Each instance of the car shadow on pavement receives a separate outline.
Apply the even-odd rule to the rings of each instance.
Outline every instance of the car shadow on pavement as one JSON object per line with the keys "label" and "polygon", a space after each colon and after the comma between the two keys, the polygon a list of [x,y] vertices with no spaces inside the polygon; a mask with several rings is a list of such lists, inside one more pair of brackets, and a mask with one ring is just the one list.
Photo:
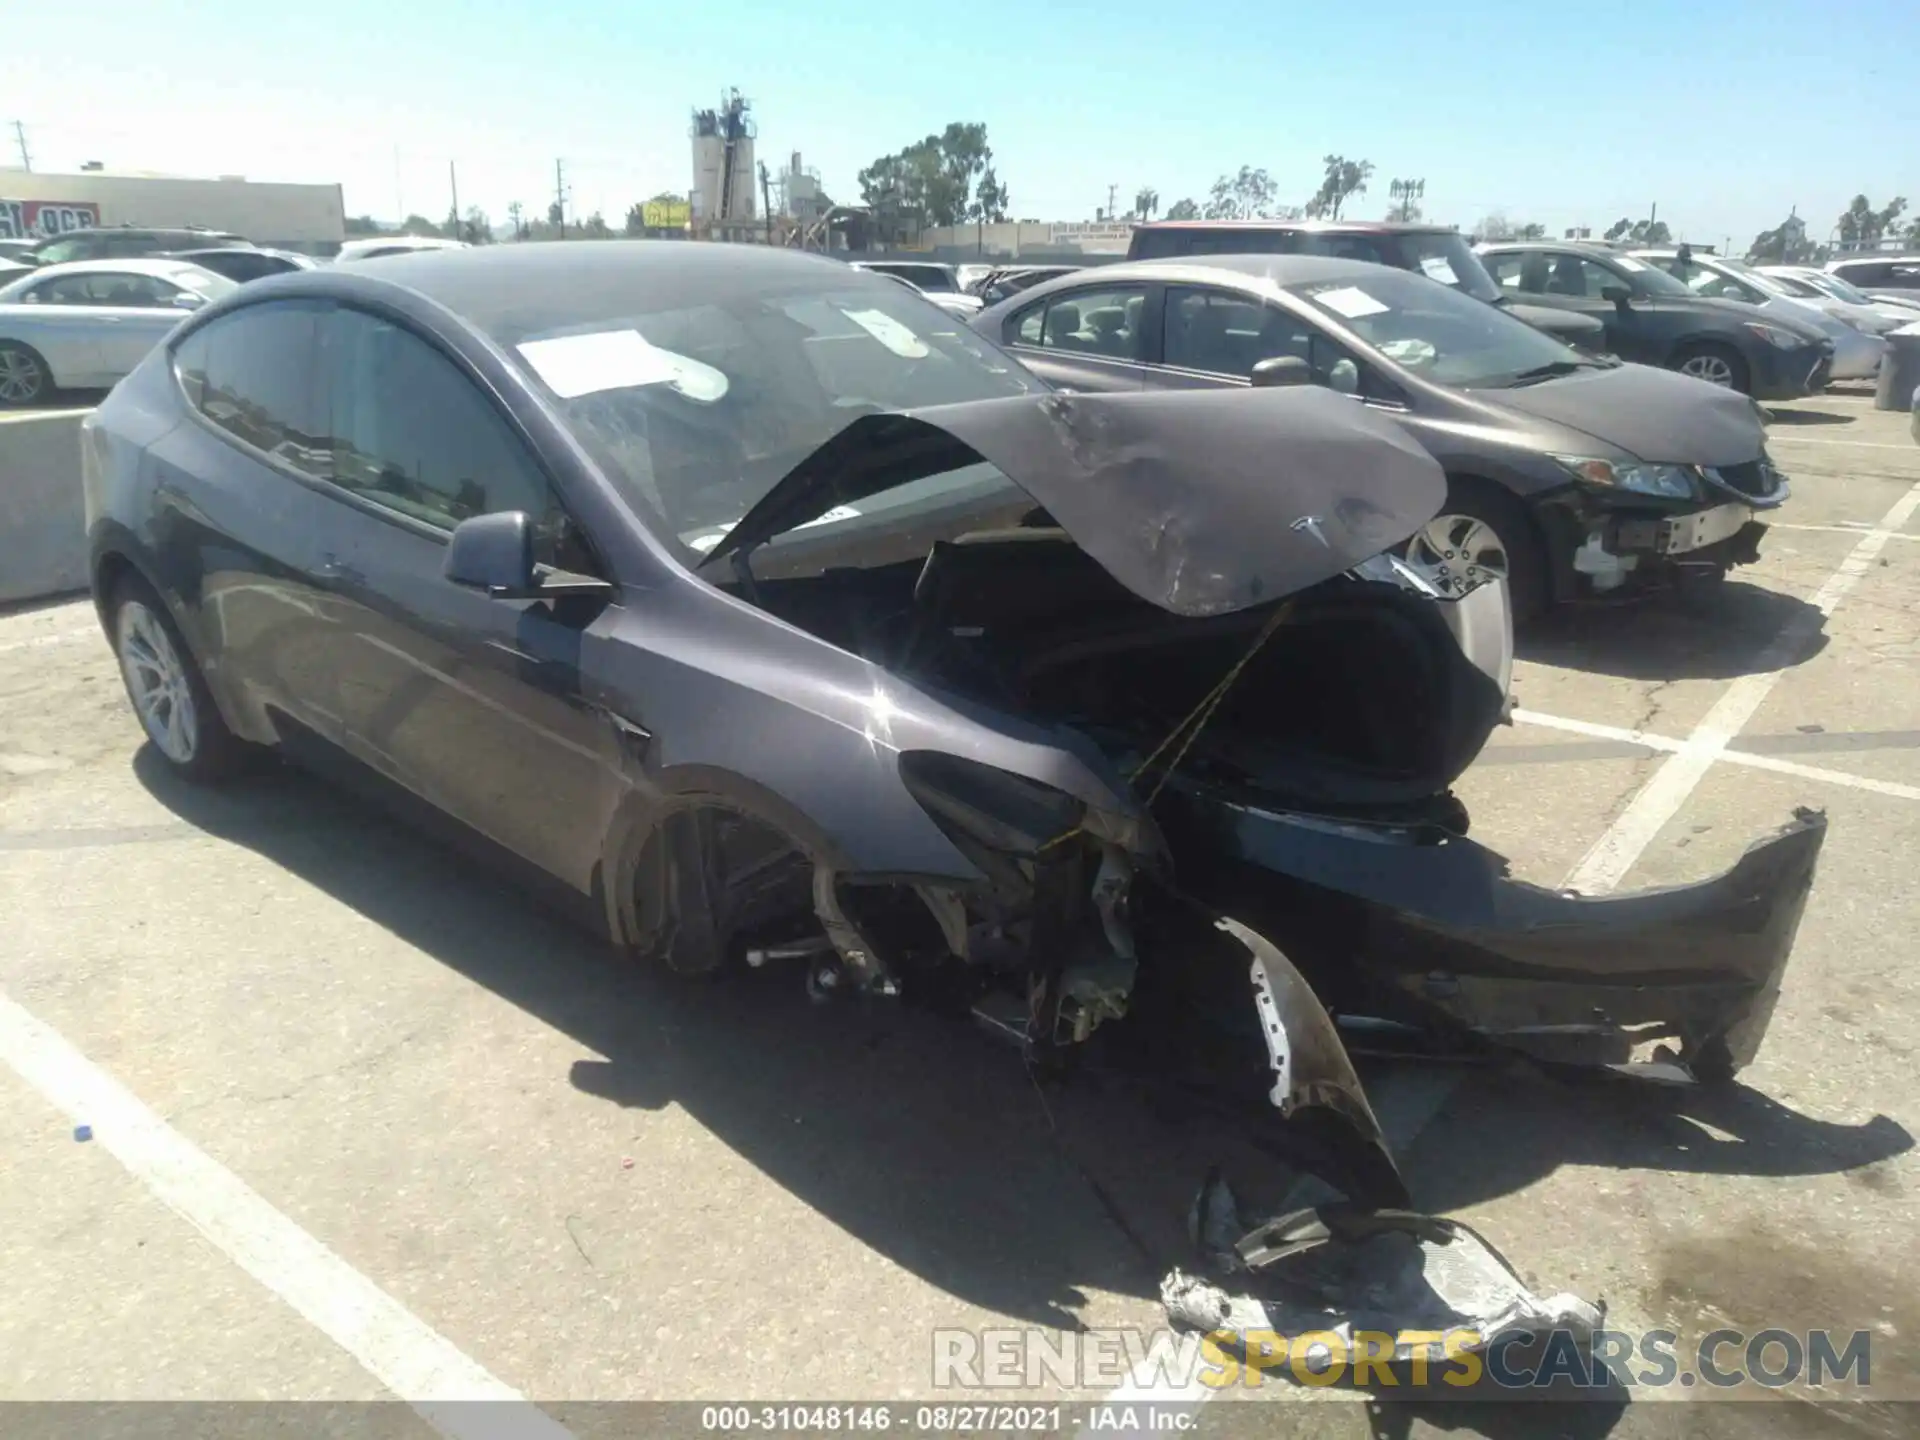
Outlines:
{"label": "car shadow on pavement", "polygon": [[1607,1170],[1785,1178],[1844,1173],[1869,1190],[1884,1180],[1883,1162],[1912,1151],[1915,1140],[1903,1125],[1882,1114],[1856,1125],[1830,1122],[1806,1115],[1744,1084],[1673,1086],[1599,1072],[1547,1072],[1519,1061],[1470,1071],[1444,1113],[1429,1126],[1402,1161],[1416,1203],[1426,1209],[1451,1212],[1524,1188],[1564,1165]]}
{"label": "car shadow on pavement", "polygon": [[1799,624],[1812,632],[1786,663],[1796,666],[1817,655],[1828,643],[1817,610],[1803,599],[1737,580],[1728,580],[1694,591],[1655,594],[1616,604],[1574,606],[1549,614],[1516,635],[1515,652],[1521,660],[1634,680],[1731,679],[1772,666],[1769,649],[1788,626]]}
{"label": "car shadow on pavement", "polygon": [[[678,1105],[728,1148],[865,1245],[949,1295],[1011,1319],[1075,1330],[1090,1290],[1154,1300],[1167,1268],[1192,1262],[1186,1215],[1208,1167],[1220,1164],[1253,1215],[1269,1211],[1294,1175],[1232,1127],[1097,1078],[1043,1087],[1024,1072],[1017,1051],[968,1025],[882,1000],[810,1001],[799,969],[778,963],[691,983],[620,956],[596,937],[554,918],[486,868],[398,823],[383,809],[282,766],[222,789],[184,784],[145,748],[133,768],[159,803],[203,832],[251,849],[598,1055],[552,1077],[610,1104],[651,1112]],[[1429,1128],[1459,1132],[1438,1165],[1428,1139],[1415,1149],[1409,1176],[1419,1205],[1443,1210],[1523,1187],[1567,1162],[1775,1175],[1847,1170],[1908,1149],[1912,1140],[1890,1122],[1832,1127],[1737,1089],[1718,1099],[1712,1123],[1746,1142],[1720,1144],[1658,1108],[1677,1101],[1612,1097],[1605,1087],[1569,1089],[1544,1080],[1529,1088],[1473,1083],[1471,1116]],[[713,1215],[716,1243],[738,1244],[752,1217]],[[698,1174],[685,1175],[690,1208],[700,1209]],[[750,1238],[777,1254],[780,1236]]]}
{"label": "car shadow on pavement", "polygon": [[1819,427],[1824,426],[1843,426],[1857,423],[1857,416],[1820,410],[1798,410],[1769,406],[1769,423],[1790,427],[1803,426]]}

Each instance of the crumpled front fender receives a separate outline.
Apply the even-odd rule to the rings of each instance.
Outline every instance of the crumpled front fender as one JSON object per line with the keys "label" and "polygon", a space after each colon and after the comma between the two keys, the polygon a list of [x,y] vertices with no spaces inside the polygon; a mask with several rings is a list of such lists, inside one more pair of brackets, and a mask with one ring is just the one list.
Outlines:
{"label": "crumpled front fender", "polygon": [[[1827,830],[1824,815],[1805,809],[1773,836],[1756,843],[1728,871],[1700,883],[1604,897],[1584,897],[1511,880],[1502,858],[1464,838],[1418,844],[1402,832],[1309,820],[1188,794],[1168,835],[1187,877],[1201,872],[1208,902],[1245,914],[1245,896],[1258,891],[1264,906],[1255,918],[1296,956],[1335,1011],[1470,1032],[1548,1060],[1606,1066],[1644,1058],[1643,1042],[1677,1041],[1675,1060],[1696,1078],[1724,1078],[1753,1060],[1769,1023]],[[1313,939],[1298,941],[1279,917],[1306,923]]]}

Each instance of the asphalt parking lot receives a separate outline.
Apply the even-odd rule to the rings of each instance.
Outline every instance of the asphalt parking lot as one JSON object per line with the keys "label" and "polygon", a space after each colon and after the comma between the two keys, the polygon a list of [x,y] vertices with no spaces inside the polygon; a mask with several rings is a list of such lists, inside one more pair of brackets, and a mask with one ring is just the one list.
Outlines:
{"label": "asphalt parking lot", "polygon": [[[1015,1326],[1159,1328],[1158,1280],[1181,1254],[1186,1204],[1212,1155],[1210,1138],[1104,1093],[1038,1093],[1008,1055],[958,1026],[806,1000],[796,974],[761,970],[715,987],[685,987],[631,967],[382,815],[291,773],[212,793],[180,788],[147,753],[85,599],[0,614],[0,1249],[0,1399],[353,1400],[519,1394],[583,1436],[582,1402],[634,1399],[904,1399],[931,1395],[934,1332]],[[1462,783],[1477,835],[1536,884],[1625,889],[1704,878],[1808,805],[1832,824],[1782,999],[1757,1064],[1719,1091],[1552,1079],[1520,1067],[1371,1066],[1367,1074],[1420,1207],[1469,1219],[1539,1287],[1605,1300],[1610,1326],[1872,1331],[1874,1395],[1920,1399],[1919,981],[1913,939],[1920,917],[1920,445],[1857,392],[1777,408],[1771,442],[1796,491],[1756,565],[1707,596],[1577,612],[1522,642],[1517,713]],[[1907,1434],[1902,1416],[1807,1403],[1690,1406],[1686,1433]],[[1511,1418],[1353,1403],[1290,1410],[1288,1429],[1328,1436],[1515,1432]],[[1672,1391],[1527,1424],[1581,1436],[1675,1428]],[[1272,1381],[1194,1412],[1205,1431],[1272,1424],[1268,1405],[1304,1392]]]}

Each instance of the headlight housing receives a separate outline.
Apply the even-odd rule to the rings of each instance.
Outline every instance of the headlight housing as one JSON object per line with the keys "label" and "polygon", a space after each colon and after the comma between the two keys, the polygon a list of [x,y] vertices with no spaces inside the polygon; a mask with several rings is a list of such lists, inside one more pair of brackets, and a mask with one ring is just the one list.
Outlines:
{"label": "headlight housing", "polygon": [[1744,328],[1768,344],[1778,349],[1787,350],[1802,348],[1812,342],[1795,333],[1772,325],[1759,322],[1743,322]]}
{"label": "headlight housing", "polygon": [[1698,493],[1694,478],[1685,467],[1639,463],[1623,464],[1601,458],[1554,454],[1553,459],[1581,481],[1592,486],[1673,499],[1694,499]]}

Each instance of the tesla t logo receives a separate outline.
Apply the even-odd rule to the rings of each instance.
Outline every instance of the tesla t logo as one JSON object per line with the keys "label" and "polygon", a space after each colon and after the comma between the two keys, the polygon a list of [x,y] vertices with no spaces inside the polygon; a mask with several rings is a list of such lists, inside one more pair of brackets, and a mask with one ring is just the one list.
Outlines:
{"label": "tesla t logo", "polygon": [[1310,535],[1325,547],[1331,549],[1332,547],[1323,530],[1321,518],[1311,515],[1304,515],[1292,522],[1290,526],[1292,530]]}

